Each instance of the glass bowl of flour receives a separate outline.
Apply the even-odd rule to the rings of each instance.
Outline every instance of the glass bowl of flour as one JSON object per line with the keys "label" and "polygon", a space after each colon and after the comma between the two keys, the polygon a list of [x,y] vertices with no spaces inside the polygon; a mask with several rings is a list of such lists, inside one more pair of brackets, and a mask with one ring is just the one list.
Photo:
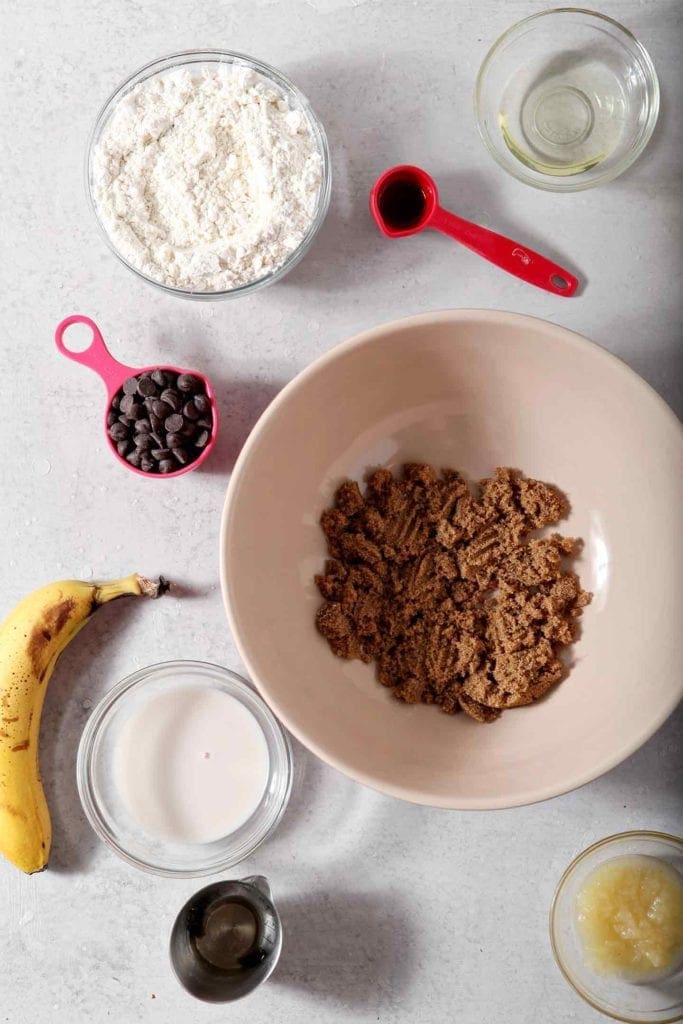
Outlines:
{"label": "glass bowl of flour", "polygon": [[87,190],[96,219],[112,252],[134,273],[167,292],[196,300],[242,296],[282,278],[308,251],[328,211],[331,187],[330,154],[324,128],[304,96],[287,78],[267,64],[233,51],[186,51],[150,62],[125,81],[109,98],[99,114],[88,145],[86,175]]}

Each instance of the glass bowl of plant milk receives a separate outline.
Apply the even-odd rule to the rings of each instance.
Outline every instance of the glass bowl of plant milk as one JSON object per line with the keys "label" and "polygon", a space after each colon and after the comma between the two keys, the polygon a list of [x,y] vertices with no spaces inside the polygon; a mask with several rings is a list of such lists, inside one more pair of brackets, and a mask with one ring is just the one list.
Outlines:
{"label": "glass bowl of plant milk", "polygon": [[276,827],[286,808],[291,789],[292,761],[288,737],[263,701],[245,680],[225,668],[201,662],[177,661],[158,664],[133,673],[110,690],[91,714],[80,742],[77,767],[78,789],[86,816],[101,839],[127,862],[146,871],[172,876],[198,876],[223,870],[246,858]]}

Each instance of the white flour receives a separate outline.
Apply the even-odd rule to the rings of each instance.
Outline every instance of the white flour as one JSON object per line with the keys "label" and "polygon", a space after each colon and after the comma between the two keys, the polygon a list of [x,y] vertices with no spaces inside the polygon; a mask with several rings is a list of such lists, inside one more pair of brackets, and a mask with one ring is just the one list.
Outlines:
{"label": "white flour", "polygon": [[155,280],[174,287],[199,291],[221,291],[247,284],[278,268],[301,242],[314,219],[321,185],[322,161],[306,114],[290,107],[285,97],[257,74],[246,68],[222,66],[193,73],[181,69],[144,80],[119,102],[104,129],[93,156],[93,187],[100,216],[115,247],[130,264]]}

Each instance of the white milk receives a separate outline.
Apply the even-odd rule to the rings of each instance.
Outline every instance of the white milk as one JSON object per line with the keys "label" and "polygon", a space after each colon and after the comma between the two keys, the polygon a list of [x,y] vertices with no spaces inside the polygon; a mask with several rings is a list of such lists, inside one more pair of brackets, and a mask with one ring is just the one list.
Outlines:
{"label": "white milk", "polygon": [[158,694],[134,711],[123,727],[116,755],[117,786],[129,812],[146,832],[178,842],[208,843],[232,833],[248,820],[259,804],[266,787],[269,769],[268,747],[262,729],[251,712],[232,696],[208,687],[177,686]]}

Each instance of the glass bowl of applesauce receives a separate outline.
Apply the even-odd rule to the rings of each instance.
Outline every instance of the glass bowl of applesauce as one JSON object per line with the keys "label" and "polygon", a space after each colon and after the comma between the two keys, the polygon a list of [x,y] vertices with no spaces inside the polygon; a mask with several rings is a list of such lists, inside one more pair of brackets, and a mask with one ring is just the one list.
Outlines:
{"label": "glass bowl of applesauce", "polygon": [[617,1020],[633,1024],[670,1024],[683,1018],[683,838],[654,831],[631,831],[607,837],[588,848],[572,861],[559,882],[550,911],[550,937],[555,959],[566,980],[592,1007]]}

